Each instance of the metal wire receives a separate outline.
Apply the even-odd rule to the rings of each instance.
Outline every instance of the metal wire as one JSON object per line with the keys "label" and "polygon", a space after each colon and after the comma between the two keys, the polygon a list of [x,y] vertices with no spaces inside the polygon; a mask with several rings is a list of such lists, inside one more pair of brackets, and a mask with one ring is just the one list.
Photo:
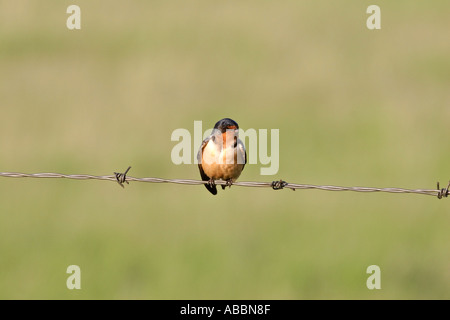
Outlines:
{"label": "metal wire", "polygon": [[[232,186],[271,188],[277,190],[287,188],[292,190],[303,189],[311,189],[331,191],[377,192],[397,193],[404,193],[428,195],[437,197],[439,199],[449,196],[450,182],[446,188],[439,188],[439,181],[437,184],[437,189],[415,189],[393,188],[356,187],[348,187],[328,185],[317,185],[289,183],[282,180],[269,182],[234,182]],[[129,184],[130,181],[153,183],[170,183],[192,185],[200,185],[208,183],[208,181],[185,179],[167,179],[151,177],[139,178],[127,176],[130,167],[123,173],[119,173],[115,172],[114,175],[94,176],[96,175],[77,174],[43,173],[35,173],[31,174],[12,172],[0,172],[0,177],[19,178],[61,178],[81,180],[100,180],[117,181],[123,188],[125,183]],[[227,181],[218,180],[214,182],[218,185],[227,185]]]}

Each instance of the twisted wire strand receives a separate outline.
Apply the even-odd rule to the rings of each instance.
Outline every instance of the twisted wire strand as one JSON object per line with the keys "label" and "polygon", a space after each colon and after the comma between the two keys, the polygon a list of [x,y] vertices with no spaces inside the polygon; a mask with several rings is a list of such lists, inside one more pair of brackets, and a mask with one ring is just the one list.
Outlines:
{"label": "twisted wire strand", "polygon": [[[233,186],[271,188],[275,190],[286,188],[293,190],[302,189],[311,189],[331,191],[377,192],[420,194],[434,196],[440,199],[449,195],[450,181],[447,188],[440,188],[437,182],[437,189],[415,189],[393,188],[356,187],[348,187],[328,185],[317,185],[289,183],[282,180],[269,182],[234,182]],[[200,185],[208,183],[208,181],[185,179],[169,179],[150,177],[139,178],[127,176],[130,167],[123,173],[119,173],[115,172],[114,175],[105,175],[101,176],[82,174],[41,173],[35,173],[31,174],[14,172],[0,172],[0,177],[19,178],[61,178],[81,180],[99,180],[116,181],[124,188],[124,183],[128,183],[132,181],[138,182],[157,183],[169,183],[191,185]],[[227,185],[227,181],[218,180],[214,182],[218,185]]]}

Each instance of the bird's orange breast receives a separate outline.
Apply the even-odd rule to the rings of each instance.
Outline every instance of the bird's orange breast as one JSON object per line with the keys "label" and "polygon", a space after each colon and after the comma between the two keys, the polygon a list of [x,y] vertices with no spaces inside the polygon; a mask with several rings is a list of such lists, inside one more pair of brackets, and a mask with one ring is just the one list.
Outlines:
{"label": "bird's orange breast", "polygon": [[[220,179],[225,180],[230,180],[228,179],[236,180],[240,175],[243,169],[245,164],[239,163],[238,164],[237,149],[233,147],[223,148],[222,150],[218,150],[214,147],[214,143],[209,143],[205,147],[202,154],[202,166],[203,170],[207,176],[211,178],[216,180]],[[226,145],[224,142],[224,146]]]}

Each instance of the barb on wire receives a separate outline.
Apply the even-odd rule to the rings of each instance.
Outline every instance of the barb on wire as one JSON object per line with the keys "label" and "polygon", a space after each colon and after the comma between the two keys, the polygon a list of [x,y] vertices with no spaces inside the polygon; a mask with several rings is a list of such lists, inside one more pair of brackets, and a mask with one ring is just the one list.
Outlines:
{"label": "barb on wire", "polygon": [[437,195],[438,199],[442,199],[443,197],[447,197],[449,196],[450,182],[449,180],[449,185],[448,183],[447,188],[444,188],[440,189],[439,182],[437,182],[437,187],[438,191],[439,191]]}
{"label": "barb on wire", "polygon": [[[399,193],[421,194],[425,195],[436,196],[439,200],[450,195],[450,181],[447,187],[440,189],[439,181],[437,184],[437,189],[414,189],[392,188],[355,187],[349,187],[325,185],[314,185],[289,183],[283,180],[268,182],[233,182],[232,185],[247,187],[262,187],[271,188],[277,190],[288,188],[292,190],[301,189],[311,189],[331,191],[376,192]],[[139,178],[127,176],[127,172],[132,168],[128,167],[124,173],[120,173],[114,172],[114,175],[99,176],[80,174],[71,175],[56,173],[36,173],[32,174],[9,172],[0,172],[0,177],[21,178],[61,178],[83,180],[93,179],[94,180],[102,180],[115,181],[123,188],[125,183],[129,184],[130,181],[153,183],[169,183],[193,185],[200,185],[209,183],[209,181],[182,179],[166,179],[150,177],[144,178]],[[218,185],[230,185],[227,181],[218,180],[214,182]]]}
{"label": "barb on wire", "polygon": [[[284,188],[288,183],[280,179],[279,181],[273,181],[272,184],[272,188],[275,190],[280,190]],[[295,191],[295,189],[291,189],[294,191]]]}
{"label": "barb on wire", "polygon": [[114,172],[117,181],[122,188],[124,188],[124,184],[122,184],[126,182],[128,185],[129,183],[126,179],[126,175],[131,168],[131,166],[130,165],[124,173],[120,173]]}

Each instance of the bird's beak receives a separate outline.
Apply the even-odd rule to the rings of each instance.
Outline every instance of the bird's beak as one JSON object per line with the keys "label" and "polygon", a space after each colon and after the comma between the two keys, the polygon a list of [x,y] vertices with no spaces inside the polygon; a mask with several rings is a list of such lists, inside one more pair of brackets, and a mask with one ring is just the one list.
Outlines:
{"label": "bird's beak", "polygon": [[239,129],[235,126],[228,126],[227,129],[227,131],[229,131],[233,130],[233,134],[236,136],[240,135],[239,134]]}

